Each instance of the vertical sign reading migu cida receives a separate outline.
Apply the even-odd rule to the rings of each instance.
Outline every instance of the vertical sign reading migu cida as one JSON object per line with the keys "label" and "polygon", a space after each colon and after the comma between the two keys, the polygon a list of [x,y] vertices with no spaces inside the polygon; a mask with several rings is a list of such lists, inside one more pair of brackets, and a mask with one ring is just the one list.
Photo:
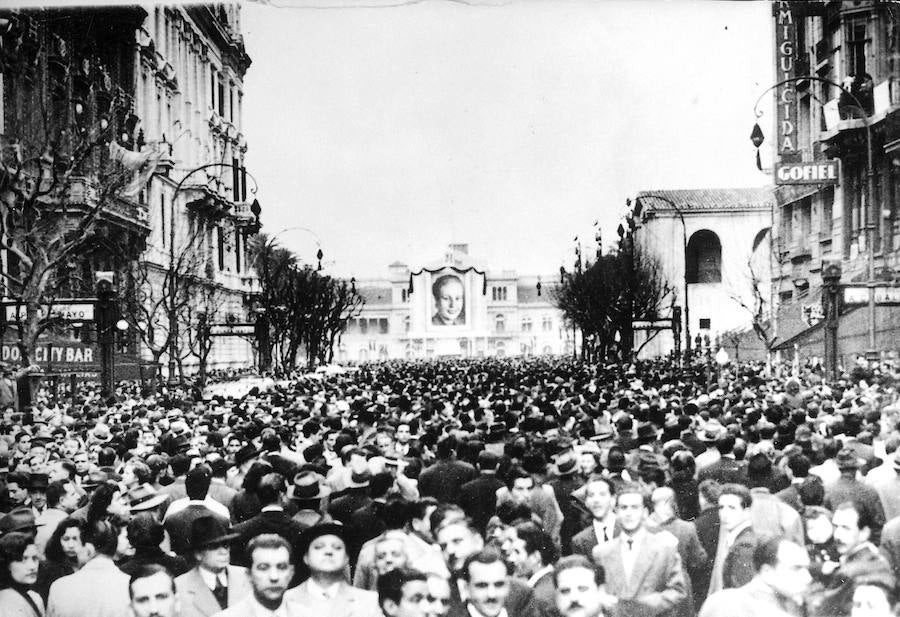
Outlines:
{"label": "vertical sign reading migu cida", "polygon": [[[773,4],[773,9],[775,24],[775,43],[776,77],[779,82],[796,77],[796,64],[797,34],[796,19],[801,18],[793,1],[778,1]],[[779,86],[775,91],[777,154],[783,162],[793,162],[797,156],[797,120],[796,89],[794,83],[786,83]]]}

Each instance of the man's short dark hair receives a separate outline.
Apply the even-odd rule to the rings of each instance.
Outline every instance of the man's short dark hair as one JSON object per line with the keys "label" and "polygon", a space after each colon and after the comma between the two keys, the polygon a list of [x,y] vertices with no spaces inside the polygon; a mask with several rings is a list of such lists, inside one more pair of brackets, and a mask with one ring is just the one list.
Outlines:
{"label": "man's short dark hair", "polygon": [[66,494],[65,486],[71,483],[71,481],[67,479],[65,480],[58,480],[50,483],[47,488],[46,493],[46,502],[48,507],[53,508],[57,507],[61,498]]}
{"label": "man's short dark hair", "polygon": [[477,463],[478,467],[483,471],[492,471],[496,469],[500,460],[497,454],[487,450],[483,450],[478,454]]}
{"label": "man's short dark hair", "polygon": [[508,576],[512,573],[509,564],[497,550],[492,548],[485,548],[468,556],[465,561],[461,573],[461,577],[468,582],[470,578],[470,568],[471,564],[476,563],[488,565],[495,563],[502,563]]}
{"label": "man's short dark hair", "polygon": [[265,506],[279,503],[281,497],[285,494],[287,489],[284,477],[278,473],[268,473],[261,478],[256,492],[262,506]]}
{"label": "man's short dark hair", "polygon": [[796,454],[788,458],[787,465],[795,479],[801,479],[806,478],[809,474],[809,470],[811,465],[808,457],[802,454]]}
{"label": "man's short dark hair", "polygon": [[526,554],[530,555],[535,552],[539,553],[544,566],[552,565],[558,558],[558,552],[550,535],[533,522],[526,522],[516,526],[516,533],[519,539],[523,541]]}
{"label": "man's short dark hair", "polygon": [[589,477],[585,483],[585,488],[589,485],[595,483],[601,483],[606,484],[609,490],[610,494],[614,496],[616,493],[616,489],[614,484],[608,477],[597,474],[594,474]]}
{"label": "man's short dark hair", "polygon": [[185,454],[180,453],[171,457],[169,461],[169,466],[171,467],[173,474],[177,477],[184,476],[190,470],[191,458]]}
{"label": "man's short dark hair", "polygon": [[194,500],[202,500],[206,498],[211,482],[211,470],[205,465],[199,465],[187,473],[185,480],[185,490],[189,499]]}
{"label": "man's short dark hair", "polygon": [[593,572],[595,583],[599,586],[604,584],[605,580],[605,572],[602,566],[594,562],[585,556],[578,554],[563,557],[557,562],[554,567],[553,577],[554,585],[558,587],[559,575],[563,572],[570,569],[586,569]]}
{"label": "man's short dark hair", "polygon": [[165,574],[169,579],[173,596],[176,592],[175,580],[171,572],[165,567],[159,564],[152,563],[138,565],[130,577],[128,588],[130,599],[134,600],[133,586],[136,581],[142,579],[151,577],[161,573]]}
{"label": "man's short dark hair", "polygon": [[752,504],[752,496],[749,489],[745,485],[734,483],[729,483],[722,485],[719,497],[726,495],[733,495],[739,497],[740,501],[741,507],[745,509],[749,508]]}
{"label": "man's short dark hair", "polygon": [[272,549],[285,548],[288,552],[290,562],[293,558],[293,551],[289,542],[284,538],[277,534],[272,533],[268,534],[260,534],[251,539],[247,546],[247,550],[246,554],[250,557],[251,566],[252,564],[254,551],[258,549]]}
{"label": "man's short dark hair", "polygon": [[517,466],[514,466],[507,471],[506,476],[506,484],[508,489],[512,490],[517,479],[527,479],[532,480],[532,485],[534,484],[532,476],[521,467]]}
{"label": "man's short dark hair", "polygon": [[759,572],[764,565],[776,566],[778,562],[778,551],[782,544],[791,541],[782,536],[774,536],[761,539],[754,550],[753,557],[753,563],[755,571]]}
{"label": "man's short dark hair", "polygon": [[414,581],[420,581],[427,582],[427,575],[420,571],[405,567],[391,570],[379,576],[377,582],[377,588],[379,607],[383,607],[383,605],[388,599],[397,604],[401,602],[403,595],[403,587],[408,583]]}

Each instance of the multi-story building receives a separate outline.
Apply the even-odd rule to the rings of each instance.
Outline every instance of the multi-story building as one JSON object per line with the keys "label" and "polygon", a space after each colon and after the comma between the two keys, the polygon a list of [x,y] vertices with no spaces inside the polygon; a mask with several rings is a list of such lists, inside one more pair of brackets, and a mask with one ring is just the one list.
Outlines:
{"label": "multi-story building", "polygon": [[[830,2],[774,2],[773,7],[776,78],[781,85],[773,88],[774,110],[771,133],[764,131],[775,152],[776,212],[774,227],[773,284],[780,305],[778,313],[780,348],[788,353],[796,349],[806,356],[822,356],[822,331],[809,316],[821,313],[822,262],[837,261],[842,264],[844,282],[868,280],[868,256],[873,258],[876,279],[893,280],[897,275],[900,240],[900,112],[900,27],[894,3],[874,1]],[[839,350],[845,360],[868,350],[866,311],[847,306],[841,318]],[[896,350],[900,313],[895,307],[877,307],[876,318],[877,349],[881,353]],[[785,173],[788,168],[803,169],[803,164],[821,163],[840,161],[832,174]],[[868,161],[872,160],[873,190],[869,196]],[[807,165],[806,170],[826,169]]]}
{"label": "multi-story building", "polygon": [[341,363],[403,358],[511,356],[572,353],[574,332],[564,324],[563,315],[553,303],[554,276],[519,275],[514,271],[490,272],[468,254],[468,244],[454,244],[442,258],[416,270],[401,262],[390,264],[387,278],[356,281],[356,289],[365,301],[360,315],[350,321],[336,350],[336,357]]}
{"label": "multi-story building", "polygon": [[[196,364],[196,335],[201,324],[249,322],[248,302],[256,284],[246,242],[259,228],[259,208],[253,206],[253,183],[243,164],[247,147],[241,126],[243,78],[251,62],[241,40],[239,3],[191,4],[15,10],[0,13],[0,125],[4,160],[52,155],[59,133],[89,137],[99,135],[123,156],[146,157],[148,150],[162,155],[148,183],[105,202],[81,249],[55,273],[56,296],[93,297],[98,273],[111,277],[121,293],[123,313],[129,301],[150,311],[144,316],[131,315],[133,327],[119,335],[119,351],[151,359],[146,333],[153,329],[159,343],[169,330],[170,304],[153,302],[169,291],[167,273],[174,270],[180,295],[176,312],[180,326],[178,361],[190,372]],[[207,360],[210,368],[252,365],[253,347],[248,337],[216,336]],[[97,185],[97,172],[86,165],[84,176],[71,181],[62,211],[75,215],[95,207],[103,188]],[[51,344],[86,348],[95,344],[97,334],[91,324],[70,324]],[[84,353],[91,360],[65,369],[90,371],[96,369],[96,354]],[[16,268],[16,258],[9,253],[0,256],[6,273]],[[16,346],[8,342],[3,345],[3,360],[15,360]],[[4,298],[17,294],[4,283]]]}
{"label": "multi-story building", "polygon": [[[634,197],[641,221],[635,232],[635,241],[640,251],[655,258],[664,279],[673,290],[670,299],[665,304],[681,307],[681,349],[685,350],[685,337],[690,336],[692,347],[714,341],[723,334],[751,330],[751,324],[763,301],[767,306],[770,300],[769,273],[769,232],[774,203],[771,188],[740,189],[657,190],[640,192]],[[649,357],[669,353],[675,346],[672,331],[637,330],[634,346],[641,348],[641,357]],[[751,333],[745,347],[759,348]]]}
{"label": "multi-story building", "polygon": [[[250,64],[241,36],[239,3],[148,6],[146,19],[136,33],[135,110],[140,117],[143,140],[157,142],[165,149],[161,173],[156,173],[141,198],[148,208],[152,230],[144,257],[150,286],[164,291],[168,273],[174,271],[179,281],[190,280],[192,287],[178,323],[186,334],[178,336],[185,364],[196,365],[197,357],[188,353],[189,335],[205,323],[248,323],[248,299],[257,282],[249,258],[248,239],[259,230],[259,211],[251,206],[255,186],[244,165],[247,144],[242,130],[243,78]],[[251,365],[254,354],[250,336],[215,336],[208,360],[210,369]],[[168,316],[158,315],[158,322],[167,332]]]}

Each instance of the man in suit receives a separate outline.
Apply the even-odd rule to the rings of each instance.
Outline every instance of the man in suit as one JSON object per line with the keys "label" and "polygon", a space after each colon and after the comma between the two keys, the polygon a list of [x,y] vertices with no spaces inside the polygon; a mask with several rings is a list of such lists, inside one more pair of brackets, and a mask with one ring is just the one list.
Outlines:
{"label": "man in suit", "polygon": [[582,512],[571,499],[571,494],[583,484],[580,478],[576,473],[578,462],[573,452],[570,450],[557,457],[556,461],[557,477],[547,483],[553,490],[563,516],[560,532],[561,549],[563,554],[571,554],[571,544],[573,536],[583,528],[584,517]]}
{"label": "man in suit", "polygon": [[238,535],[232,546],[232,564],[250,567],[250,555],[246,548],[251,539],[261,534],[276,534],[282,537],[291,545],[295,542],[303,528],[301,524],[295,521],[284,509],[287,488],[284,478],[281,474],[271,473],[264,476],[260,481],[257,494],[262,507],[259,514],[233,527],[233,531]]}
{"label": "man in suit", "polygon": [[693,593],[692,581],[698,577],[698,573],[707,561],[707,554],[700,543],[694,523],[678,518],[675,494],[671,487],[659,487],[654,490],[651,497],[653,511],[650,518],[658,531],[667,531],[676,537],[685,579],[686,595],[685,599],[679,606],[675,614],[681,617],[692,617],[696,614]]}
{"label": "man in suit", "polygon": [[352,514],[357,510],[371,503],[371,499],[368,495],[368,489],[371,477],[369,471],[359,473],[355,472],[350,473],[342,495],[338,496],[332,495],[333,499],[328,506],[328,513],[333,519],[346,525],[350,524]]}
{"label": "man in suit", "polygon": [[291,613],[287,609],[286,591],[293,577],[292,552],[290,544],[282,537],[276,534],[262,534],[251,539],[246,549],[250,559],[249,575],[252,592],[232,606],[217,613],[215,617],[246,617],[250,615],[285,615]]}
{"label": "man in suit", "polygon": [[520,616],[524,613],[509,612],[505,605],[511,590],[509,565],[500,553],[491,548],[486,548],[469,555],[466,559],[460,574],[460,580],[467,599],[462,613],[452,607],[449,614],[452,617],[463,615],[467,617],[499,617],[503,614]]}
{"label": "man in suit", "polygon": [[702,606],[698,617],[799,617],[803,614],[800,602],[811,581],[809,570],[810,560],[804,547],[784,538],[776,537],[760,542],[754,553],[755,576],[745,585],[738,588],[721,590],[711,595]]}
{"label": "man in suit", "polygon": [[166,507],[173,502],[187,496],[185,485],[186,476],[190,468],[191,460],[186,454],[179,453],[171,457],[169,461],[169,466],[174,477],[174,481],[168,485],[160,487],[159,492],[165,494],[169,497]]}
{"label": "man in suit", "polygon": [[[481,551],[484,547],[484,541],[470,520],[452,516],[447,518],[438,525],[435,534],[448,569],[451,573],[451,598],[448,614],[452,617],[464,617],[468,615],[466,605],[461,598],[461,588],[467,584],[464,575],[465,564],[470,556]],[[520,617],[531,617],[534,611],[532,590],[523,582],[511,577],[508,582],[505,604],[508,614]]]}
{"label": "man in suit", "polygon": [[478,477],[463,484],[460,489],[459,496],[459,503],[478,529],[480,533],[484,534],[489,520],[495,514],[496,506],[496,492],[505,485],[496,475],[496,469],[500,459],[495,453],[485,450],[478,454],[477,466],[479,473]]}
{"label": "man in suit", "polygon": [[694,522],[698,538],[707,556],[707,560],[699,569],[693,583],[693,592],[695,607],[702,606],[703,602],[707,596],[712,570],[712,561],[717,551],[718,542],[720,531],[720,523],[718,513],[718,500],[721,488],[719,484],[712,480],[706,480],[698,485],[698,493],[700,512]]}
{"label": "man in suit", "polygon": [[466,462],[455,460],[456,439],[452,437],[446,437],[438,442],[436,450],[437,462],[426,469],[420,474],[418,488],[421,496],[432,496],[442,503],[458,503],[460,496],[460,488],[467,482],[477,477],[477,472],[473,466]]}
{"label": "man in suit", "polygon": [[[164,517],[164,526],[169,535],[172,549],[176,554],[183,556],[189,551],[188,541],[194,521],[200,518],[211,516],[217,517],[223,526],[227,526],[229,521],[227,510],[217,513],[210,508],[206,500],[211,481],[211,477],[208,466],[202,465],[190,470],[185,479],[185,489],[187,493],[187,500],[183,505],[179,503],[171,504]],[[220,508],[224,508],[220,504],[216,504]]]}
{"label": "man in suit", "polygon": [[698,482],[708,479],[714,479],[721,484],[732,483],[746,483],[746,467],[744,463],[736,460],[733,452],[736,440],[733,435],[725,434],[716,441],[716,447],[720,455],[719,459],[698,471]]}
{"label": "man in suit", "polygon": [[157,564],[141,564],[130,577],[129,592],[131,613],[133,617],[181,617],[179,606],[174,589],[174,582],[171,574],[164,566]]}
{"label": "man in suit", "polygon": [[749,582],[754,575],[753,562],[753,554],[757,539],[752,527],[751,511],[752,497],[748,487],[738,484],[725,484],[722,489],[718,499],[721,530],[715,555],[709,589],[709,593],[728,588],[739,587]]}
{"label": "man in suit", "polygon": [[869,510],[862,504],[850,500],[837,505],[832,519],[834,544],[840,556],[840,566],[833,572],[818,609],[813,613],[822,617],[849,614],[853,603],[854,588],[869,579],[892,580],[893,574],[890,564],[871,541],[876,525]]}
{"label": "man in suit", "polygon": [[345,573],[349,563],[347,548],[347,532],[343,525],[336,523],[324,523],[308,528],[300,538],[298,555],[310,572],[309,579],[284,594],[289,614],[305,617],[380,617],[381,613],[378,604],[378,596],[375,592],[354,588],[346,582]]}
{"label": "man in suit", "polygon": [[553,567],[558,557],[558,552],[550,535],[533,522],[529,521],[515,526],[515,537],[510,546],[509,554],[505,556],[515,570],[515,575],[525,580],[533,592],[534,602],[538,615],[545,617],[557,616],[555,605],[555,587],[553,581]]}
{"label": "man in suit", "polygon": [[58,579],[50,586],[46,617],[122,617],[128,614],[130,601],[129,596],[129,577],[118,569],[113,561],[118,544],[118,529],[103,520],[90,524],[82,538],[83,546],[79,560],[86,563],[82,568],[73,574]]}
{"label": "man in suit", "polygon": [[232,503],[237,491],[227,485],[226,479],[228,464],[224,458],[220,457],[209,461],[209,465],[212,475],[208,496],[212,499],[226,507],[230,512]]}
{"label": "man in suit", "polygon": [[177,593],[181,606],[181,617],[208,617],[237,603],[252,592],[246,569],[229,565],[230,557],[229,543],[238,535],[233,533],[216,516],[206,516],[193,521],[187,546],[193,554],[197,564],[193,569],[175,579]]}
{"label": "man in suit", "polygon": [[626,484],[621,487],[617,495],[616,514],[622,532],[611,541],[594,548],[594,560],[604,568],[606,576],[606,590],[609,595],[604,601],[606,609],[617,617],[646,617],[672,614],[686,597],[686,587],[676,539],[669,532],[653,533],[645,527],[648,511],[646,500],[640,486],[636,484]]}
{"label": "man in suit", "polygon": [[[584,505],[591,514],[591,524],[572,538],[571,546],[573,554],[579,554],[592,558],[594,549],[598,544],[610,541],[619,531],[613,509],[614,499],[614,484],[605,477],[594,476],[588,480],[583,489]],[[574,494],[572,498],[577,498]]]}

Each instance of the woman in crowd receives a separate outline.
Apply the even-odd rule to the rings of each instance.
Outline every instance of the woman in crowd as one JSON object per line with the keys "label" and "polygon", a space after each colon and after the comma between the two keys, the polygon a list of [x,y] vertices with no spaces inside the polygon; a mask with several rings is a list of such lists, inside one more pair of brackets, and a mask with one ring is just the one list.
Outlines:
{"label": "woman in crowd", "polygon": [[60,522],[48,541],[45,552],[45,559],[40,568],[36,589],[45,602],[49,594],[50,585],[58,579],[73,573],[79,569],[81,565],[80,559],[84,546],[82,539],[86,523],[71,517]]}
{"label": "woman in crowd", "polygon": [[32,587],[37,583],[39,564],[38,551],[30,534],[15,532],[0,537],[0,608],[4,617],[44,617],[44,601]]}

